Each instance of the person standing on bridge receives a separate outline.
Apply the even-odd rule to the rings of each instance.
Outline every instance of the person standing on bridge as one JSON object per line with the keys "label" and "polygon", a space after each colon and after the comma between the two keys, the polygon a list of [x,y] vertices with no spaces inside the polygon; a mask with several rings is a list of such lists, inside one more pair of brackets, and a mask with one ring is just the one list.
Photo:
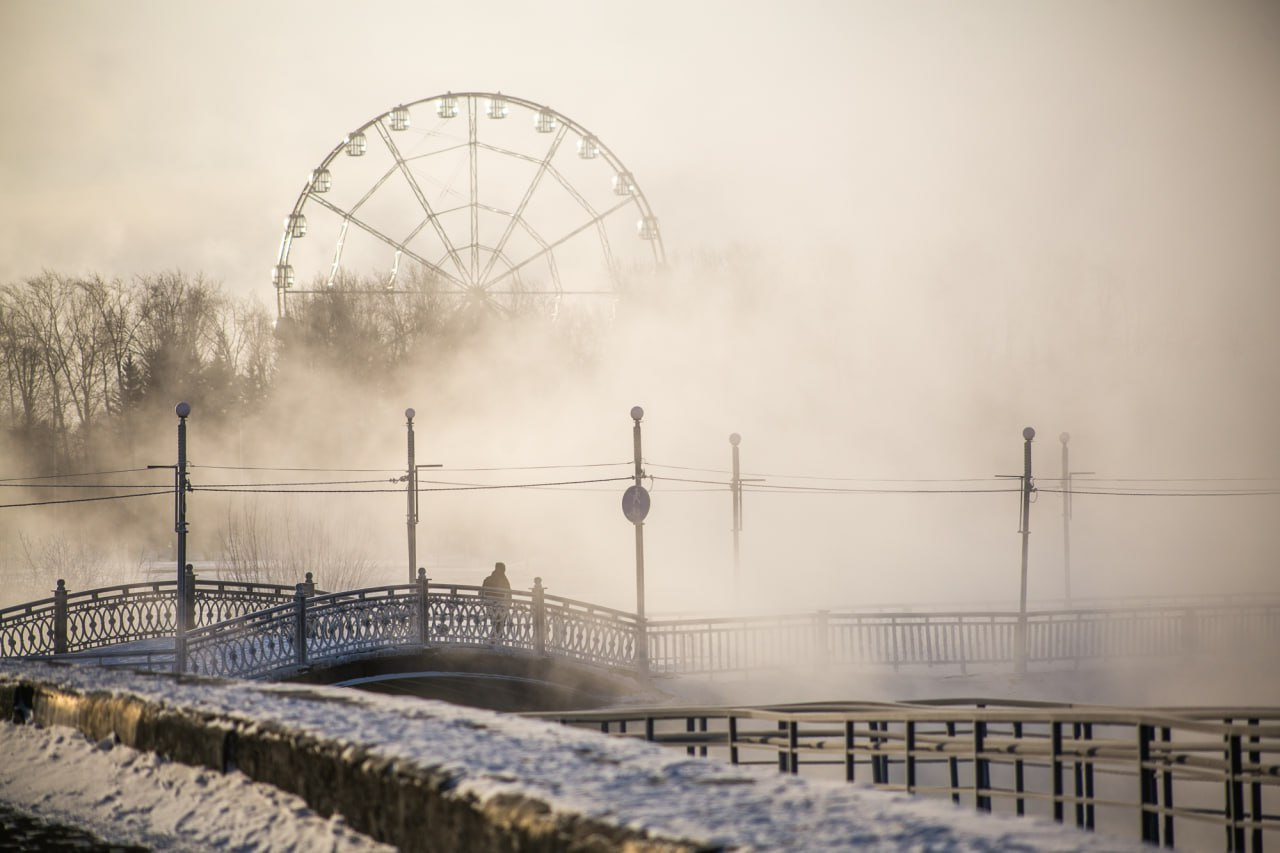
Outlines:
{"label": "person standing on bridge", "polygon": [[504,562],[497,562],[492,573],[485,578],[482,584],[482,596],[485,600],[492,627],[491,642],[495,641],[502,636],[511,600],[511,585],[505,574],[506,568]]}

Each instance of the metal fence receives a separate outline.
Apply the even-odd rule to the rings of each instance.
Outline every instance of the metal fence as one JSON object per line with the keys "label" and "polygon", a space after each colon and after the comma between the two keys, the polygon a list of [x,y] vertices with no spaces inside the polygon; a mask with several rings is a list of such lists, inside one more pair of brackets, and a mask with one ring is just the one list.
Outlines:
{"label": "metal fence", "polygon": [[1280,708],[1131,709],[1027,703],[964,702],[834,703],[744,708],[703,707],[614,709],[527,715],[622,736],[641,738],[698,755],[788,773],[867,782],[880,789],[944,796],[970,802],[979,810],[1041,816],[1116,835],[1133,834],[1148,843],[1191,848],[1262,851],[1265,840],[1280,841]]}
{"label": "metal fence", "polygon": [[[63,654],[146,640],[175,636],[177,581],[164,581],[116,585],[71,593],[60,579],[52,597],[0,610],[0,657],[12,657]],[[261,610],[293,598],[295,585],[196,580],[190,583],[192,626],[207,625]]]}
{"label": "metal fence", "polygon": [[323,661],[388,649],[436,646],[500,648],[570,658],[593,666],[634,671],[638,627],[633,615],[566,598],[545,595],[539,582],[530,592],[515,590],[499,595],[478,586],[430,584],[424,576],[415,584],[381,586],[309,597],[300,586],[290,602],[192,631],[186,636],[187,670],[203,674],[240,677],[265,677]]}
{"label": "metal fence", "polygon": [[[666,674],[703,674],[789,668],[799,665],[892,668],[923,666],[954,667],[965,673],[973,666],[1014,664],[1022,651],[1019,613],[1005,611],[836,613],[823,611],[796,616],[662,620],[646,624],[651,671]],[[1039,611],[1027,613],[1025,660],[1036,664],[1074,664],[1091,660],[1215,653],[1280,646],[1280,602],[1250,605],[1172,606],[1115,609],[1107,608]]]}
{"label": "metal fence", "polygon": [[[1280,646],[1280,602],[1031,611],[1024,620],[1011,611],[817,613],[768,617],[650,620],[641,628],[633,614],[543,593],[540,582],[530,591],[515,590],[498,602],[477,586],[432,584],[422,576],[417,583],[317,595],[310,580],[298,586],[190,580],[189,655],[198,670],[223,675],[260,675],[322,658],[405,645],[493,645],[564,657],[587,664],[667,675],[696,675],[788,669],[943,667],[960,670],[1025,663],[1046,667],[1109,659],[1238,654]],[[62,585],[52,598],[0,610],[0,657],[66,654],[175,636],[175,581],[114,586],[70,594]]]}

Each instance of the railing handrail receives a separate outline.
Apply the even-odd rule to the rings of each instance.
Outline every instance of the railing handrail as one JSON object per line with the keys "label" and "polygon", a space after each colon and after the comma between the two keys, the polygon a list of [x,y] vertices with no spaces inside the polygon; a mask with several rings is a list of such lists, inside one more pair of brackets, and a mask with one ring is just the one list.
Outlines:
{"label": "railing handrail", "polygon": [[[980,619],[1019,619],[1022,615],[1016,610],[868,611],[816,610],[769,615],[718,616],[646,619],[649,631],[696,626],[772,627],[778,623],[809,624],[820,618],[830,623],[842,620],[855,620],[868,622],[891,621],[924,624],[948,620],[969,621]],[[1219,604],[1148,607],[1049,609],[1029,609],[1026,614],[1028,620],[1060,617],[1114,617],[1118,616],[1183,614],[1189,611],[1200,613],[1280,610],[1280,600],[1273,602],[1255,602],[1236,605]]]}
{"label": "railing handrail", "polygon": [[788,774],[842,765],[846,782],[864,780],[881,789],[971,800],[978,810],[1021,815],[1035,813],[1088,830],[1138,831],[1144,843],[1173,847],[1187,829],[1227,833],[1227,850],[1262,850],[1265,836],[1280,835],[1280,820],[1270,800],[1280,774],[1280,708],[1133,708],[1045,703],[1016,707],[1004,700],[973,699],[931,703],[822,703],[822,707],[756,706],[621,707],[591,711],[543,712],[523,715],[588,728],[621,737],[639,738],[706,758],[718,758],[734,764],[771,765]]}
{"label": "railing handrail", "polygon": [[[494,645],[491,635],[501,634],[504,647],[554,655],[605,667],[641,668],[656,675],[764,671],[805,662],[820,669],[832,666],[902,667],[907,666],[992,666],[1017,660],[1078,665],[1082,660],[1193,653],[1280,634],[1280,608],[1265,601],[1231,607],[1219,604],[1117,609],[1080,608],[1042,611],[834,612],[825,610],[764,616],[720,616],[639,622],[634,614],[534,590],[504,590],[505,611],[493,612],[494,590],[481,585],[432,582],[421,577],[416,583],[385,584],[317,594],[310,582],[288,585],[235,581],[197,581],[190,591],[199,608],[185,635],[189,648],[204,649],[211,642],[238,642],[275,620],[291,620],[297,633],[288,642],[300,664],[306,662],[311,644],[320,656],[374,649],[381,635],[389,646],[416,644]],[[68,593],[8,610],[13,621],[0,621],[0,640],[7,655],[68,653],[175,633],[174,581],[150,581]],[[340,630],[346,607],[361,617]],[[266,651],[245,652],[259,661]]]}
{"label": "railing handrail", "polygon": [[[154,592],[176,589],[176,580],[137,581],[67,592],[67,603],[78,600],[100,598],[109,593],[128,594],[130,590],[144,589]],[[259,591],[284,595],[294,595],[294,585],[259,582],[224,580],[215,580],[196,578],[195,589],[226,591],[254,592]],[[11,613],[30,613],[42,607],[52,607],[56,601],[56,595],[0,608],[0,624]]]}
{"label": "railing handrail", "polygon": [[[637,620],[634,613],[567,597],[544,593],[544,600],[549,604],[554,602],[571,609],[578,608],[585,610],[590,613],[611,616],[621,622],[635,624]],[[449,583],[434,581],[429,581],[429,588],[433,590],[465,590],[483,593],[487,591],[485,587],[478,585]],[[512,589],[512,597],[533,597],[533,592],[526,590],[520,590]]]}

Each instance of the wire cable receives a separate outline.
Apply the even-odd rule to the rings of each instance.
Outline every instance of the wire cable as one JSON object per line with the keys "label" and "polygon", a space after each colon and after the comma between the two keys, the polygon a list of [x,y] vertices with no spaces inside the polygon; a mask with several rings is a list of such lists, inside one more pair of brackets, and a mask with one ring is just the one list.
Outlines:
{"label": "wire cable", "polygon": [[129,469],[123,469],[93,472],[72,473],[10,478],[0,480],[0,484],[17,483],[34,480],[60,479],[74,477],[86,477],[103,476],[116,474],[146,472],[148,468],[133,468]]}
{"label": "wire cable", "polygon": [[1021,488],[955,489],[871,489],[837,488],[802,486],[791,486],[776,484],[763,484],[743,483],[742,488],[751,492],[764,493],[808,494],[953,494],[958,495],[1019,493]]}
{"label": "wire cable", "polygon": [[[604,478],[526,483],[492,484],[454,483],[443,481],[422,481],[433,485],[425,487],[419,484],[418,492],[494,490],[554,487],[629,481],[631,477]],[[291,489],[265,488],[252,485],[230,485],[194,486],[193,491],[202,491],[236,493],[303,494],[358,494],[403,493],[405,488],[349,489],[323,489],[301,488]]]}
{"label": "wire cable", "polygon": [[[223,470],[330,473],[398,473],[406,470],[402,468],[335,468],[313,467],[267,467],[245,466],[199,465],[189,462],[189,467]],[[622,462],[575,464],[490,467],[441,467],[435,470],[455,472],[496,472],[534,470],[577,469],[623,466],[633,464],[629,461]]]}
{"label": "wire cable", "polygon": [[1164,491],[1150,490],[1146,491],[1124,490],[1113,490],[1096,488],[1090,489],[1038,489],[1038,491],[1057,494],[1107,496],[1138,497],[1236,497],[1275,496],[1280,495],[1280,489],[1260,489],[1180,491]]}
{"label": "wire cable", "polygon": [[[839,482],[894,483],[953,483],[986,482],[990,479],[986,477],[956,478],[879,478],[824,476],[758,472],[739,472],[742,477],[766,477],[787,480],[809,480]],[[646,467],[724,474],[732,474],[728,470],[646,463]]]}
{"label": "wire cable", "polygon": [[154,483],[138,484],[80,484],[58,483],[22,483],[0,482],[0,488],[60,489],[141,489],[156,488],[162,485]]}
{"label": "wire cable", "polygon": [[9,504],[0,504],[0,508],[11,508],[94,502],[126,499],[131,498],[173,494],[172,488],[161,491],[145,492],[122,495],[104,496],[19,503]]}

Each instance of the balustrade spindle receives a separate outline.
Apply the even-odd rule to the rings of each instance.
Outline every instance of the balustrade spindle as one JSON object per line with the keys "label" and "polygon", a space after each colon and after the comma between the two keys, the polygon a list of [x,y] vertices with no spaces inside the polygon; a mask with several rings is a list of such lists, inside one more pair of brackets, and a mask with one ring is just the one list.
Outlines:
{"label": "balustrade spindle", "polygon": [[305,666],[307,662],[306,604],[307,597],[305,583],[297,583],[294,601],[295,634],[294,638],[296,661],[297,666]]}
{"label": "balustrade spindle", "polygon": [[63,579],[58,579],[54,593],[54,654],[65,654],[68,650],[68,609],[67,605],[68,593]]}
{"label": "balustrade spindle", "polygon": [[542,656],[546,654],[546,618],[545,595],[541,577],[535,577],[533,592],[533,616],[534,650],[537,655]]}
{"label": "balustrade spindle", "polygon": [[424,647],[429,642],[430,636],[429,591],[429,580],[423,567],[419,567],[417,575],[418,594],[419,636],[419,641]]}

